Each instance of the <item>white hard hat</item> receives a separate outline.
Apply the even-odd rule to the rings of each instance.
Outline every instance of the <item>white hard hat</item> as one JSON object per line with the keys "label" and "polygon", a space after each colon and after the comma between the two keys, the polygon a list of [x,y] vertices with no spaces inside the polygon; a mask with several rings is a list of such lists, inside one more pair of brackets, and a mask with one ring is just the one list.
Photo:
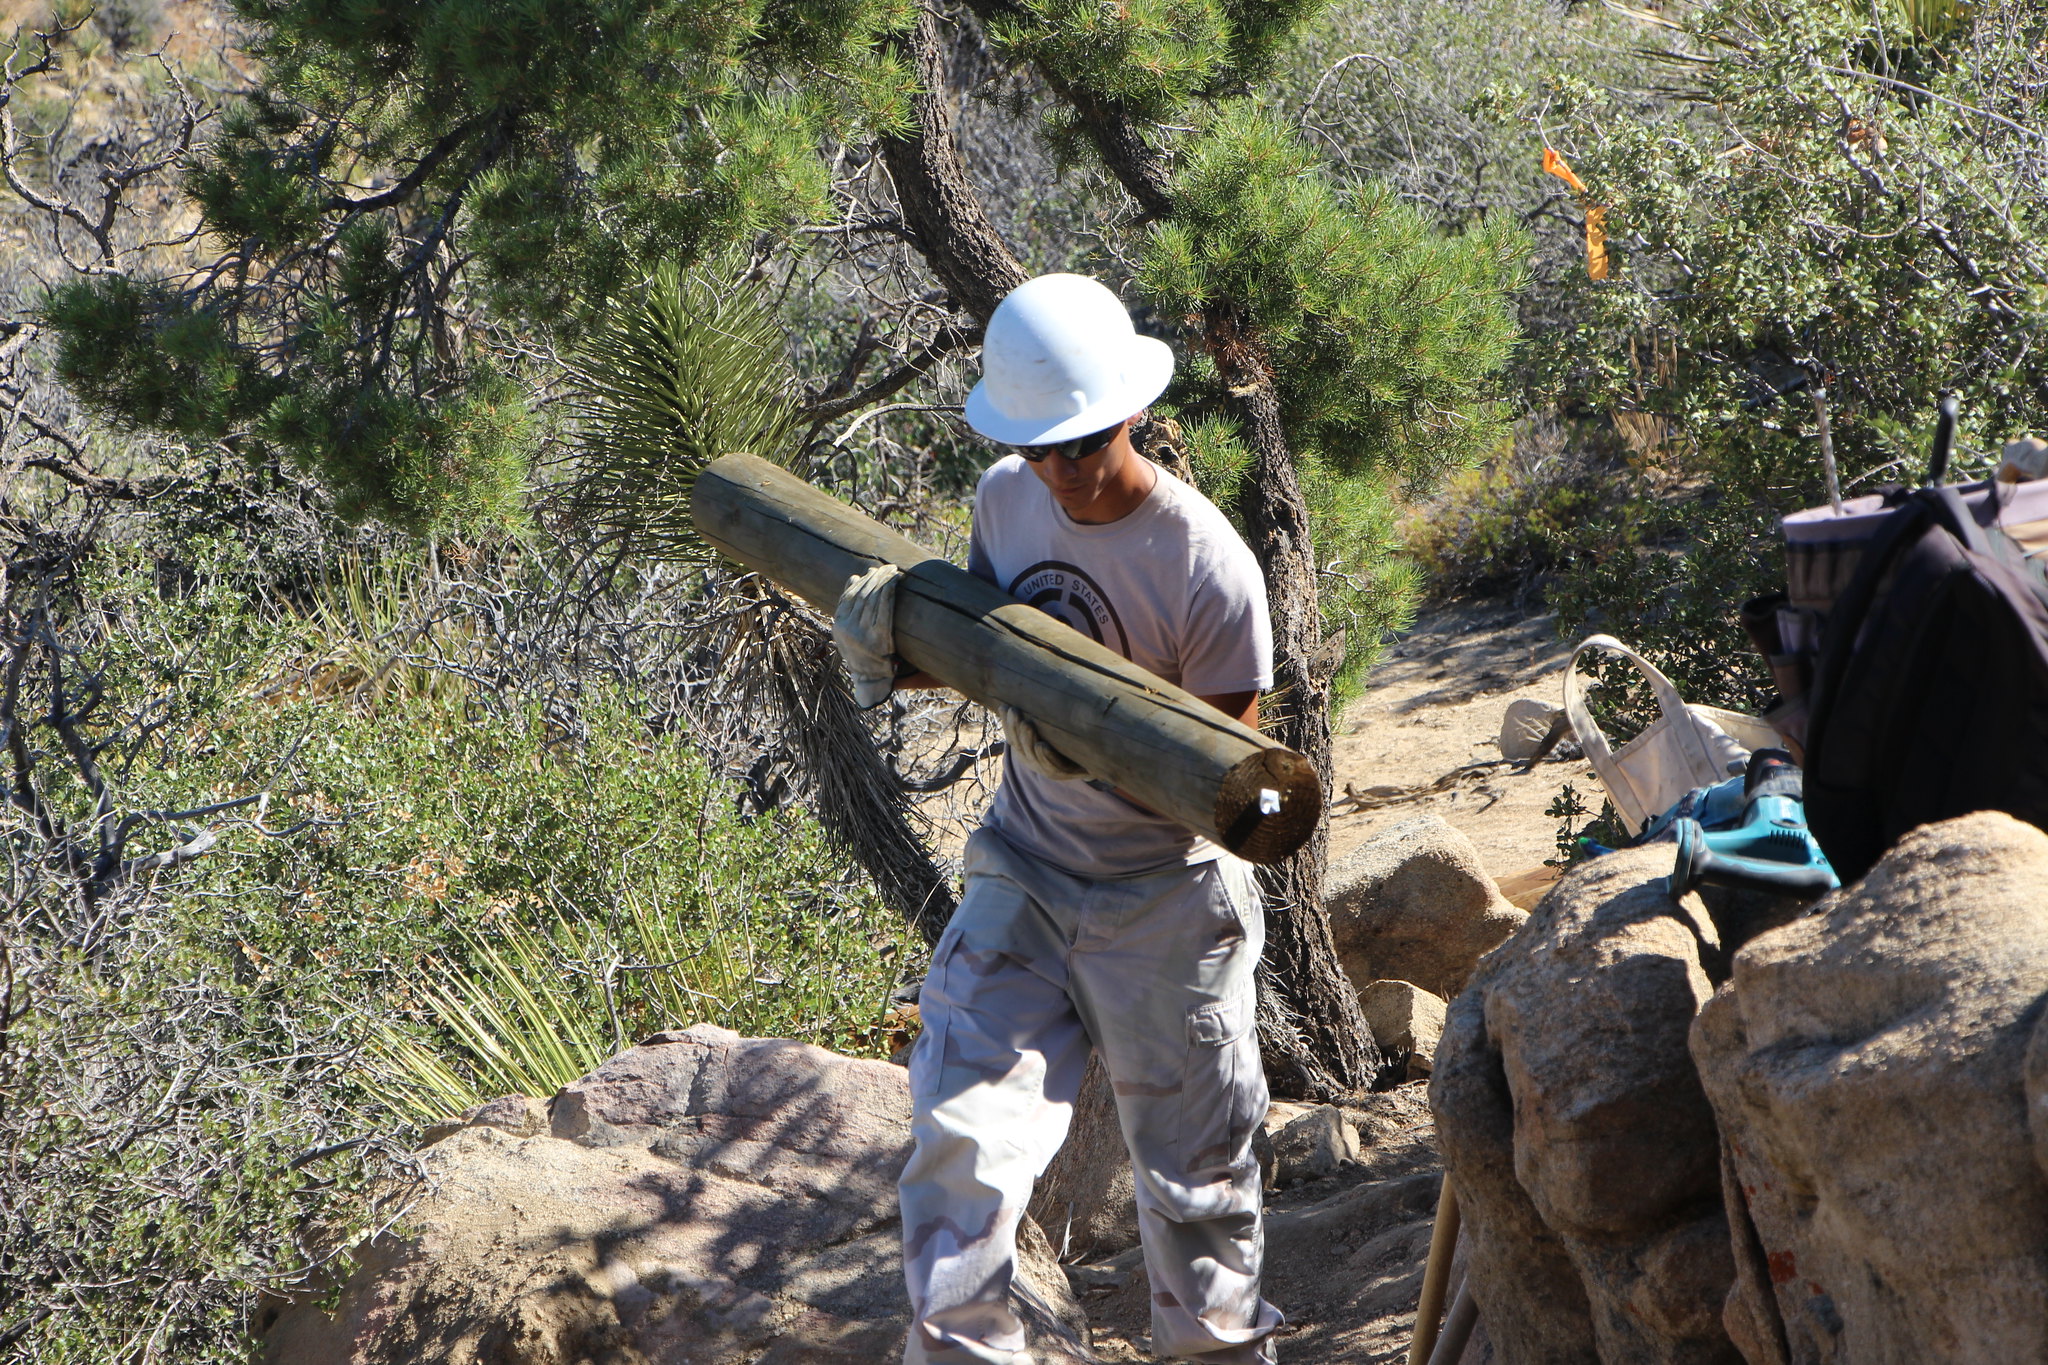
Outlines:
{"label": "white hard hat", "polygon": [[1163,392],[1175,368],[1172,349],[1162,341],[1137,335],[1123,305],[1114,293],[1091,277],[1065,273],[1038,276],[1020,285],[1002,300],[987,325],[983,345],[983,377],[965,401],[965,418],[975,431],[1006,444],[1033,445],[1060,442],[1110,427],[1142,410]]}

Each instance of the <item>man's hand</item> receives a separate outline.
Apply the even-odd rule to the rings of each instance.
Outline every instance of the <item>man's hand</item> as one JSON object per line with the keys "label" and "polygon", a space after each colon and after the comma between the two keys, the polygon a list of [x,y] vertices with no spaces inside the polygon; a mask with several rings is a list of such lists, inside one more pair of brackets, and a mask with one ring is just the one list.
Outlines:
{"label": "man's hand", "polygon": [[858,706],[865,710],[884,702],[895,688],[896,676],[893,620],[896,583],[902,572],[896,564],[884,563],[852,578],[843,590],[833,617],[832,634],[851,683],[852,694]]}
{"label": "man's hand", "polygon": [[1090,774],[1044,740],[1034,724],[1017,708],[999,704],[996,708],[1010,753],[1028,768],[1049,779],[1063,781],[1087,778]]}

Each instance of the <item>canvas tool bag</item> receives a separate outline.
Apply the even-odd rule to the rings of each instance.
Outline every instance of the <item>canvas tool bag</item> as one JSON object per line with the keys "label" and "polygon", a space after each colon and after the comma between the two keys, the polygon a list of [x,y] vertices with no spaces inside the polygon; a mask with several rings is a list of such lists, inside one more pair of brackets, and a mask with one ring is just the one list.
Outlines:
{"label": "canvas tool bag", "polygon": [[[1745,604],[1745,624],[1770,666],[1782,697],[1794,703],[1810,689],[1832,609],[1856,578],[1865,554],[1894,523],[1893,513],[1912,495],[1906,489],[1848,499],[1838,508],[1823,506],[1801,510],[1782,518],[1787,574],[1787,592]],[[1994,524],[2022,559],[2037,561],[2048,554],[2048,480],[2020,483],[1979,482],[1955,487],[1954,491],[1981,527]]]}
{"label": "canvas tool bag", "polygon": [[[1564,705],[1576,738],[1609,799],[1635,835],[1693,788],[1712,786],[1744,771],[1752,749],[1779,746],[1779,738],[1766,722],[1746,714],[1685,702],[1666,675],[1615,637],[1594,634],[1579,645],[1564,676]],[[1589,711],[1579,668],[1580,658],[1596,649],[1627,659],[1650,683],[1661,714],[1616,752]]]}

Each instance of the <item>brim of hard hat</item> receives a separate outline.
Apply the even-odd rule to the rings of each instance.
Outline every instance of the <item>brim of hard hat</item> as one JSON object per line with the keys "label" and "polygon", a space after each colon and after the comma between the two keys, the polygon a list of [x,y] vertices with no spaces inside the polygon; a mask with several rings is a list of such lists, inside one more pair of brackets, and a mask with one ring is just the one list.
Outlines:
{"label": "brim of hard hat", "polygon": [[1154,338],[1135,335],[1125,363],[1122,384],[1075,415],[1050,423],[1043,419],[1014,419],[1001,414],[988,399],[985,380],[977,383],[964,404],[964,415],[972,430],[995,441],[1015,445],[1053,444],[1100,431],[1138,413],[1163,393],[1172,376],[1175,362],[1171,346]]}

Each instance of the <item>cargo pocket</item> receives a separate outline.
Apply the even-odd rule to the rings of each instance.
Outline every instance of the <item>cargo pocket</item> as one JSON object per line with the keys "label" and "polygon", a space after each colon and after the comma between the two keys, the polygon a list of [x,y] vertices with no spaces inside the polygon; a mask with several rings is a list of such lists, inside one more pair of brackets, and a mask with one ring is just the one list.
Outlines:
{"label": "cargo pocket", "polygon": [[1190,1184],[1200,1184],[1226,1174],[1260,1116],[1251,1113],[1257,1057],[1249,1036],[1254,1022],[1254,998],[1248,993],[1193,1008],[1187,1014],[1187,1043],[1180,1150],[1184,1174]]}
{"label": "cargo pocket", "polygon": [[942,1088],[946,1038],[950,1010],[946,1002],[950,998],[945,977],[959,936],[956,926],[949,926],[934,950],[934,958],[928,970],[925,987],[920,993],[920,1031],[913,1045],[908,1067],[912,1096],[929,1099],[939,1096]]}
{"label": "cargo pocket", "polygon": [[946,1036],[946,1016],[942,1010],[936,1019],[921,1017],[920,1032],[910,1059],[911,1083],[914,1094],[928,1099],[937,1097],[941,1090]]}
{"label": "cargo pocket", "polygon": [[1249,864],[1235,858],[1218,859],[1217,871],[1230,912],[1235,918],[1244,937],[1248,962],[1255,964],[1262,954],[1265,940],[1264,894],[1257,880],[1256,870]]}

